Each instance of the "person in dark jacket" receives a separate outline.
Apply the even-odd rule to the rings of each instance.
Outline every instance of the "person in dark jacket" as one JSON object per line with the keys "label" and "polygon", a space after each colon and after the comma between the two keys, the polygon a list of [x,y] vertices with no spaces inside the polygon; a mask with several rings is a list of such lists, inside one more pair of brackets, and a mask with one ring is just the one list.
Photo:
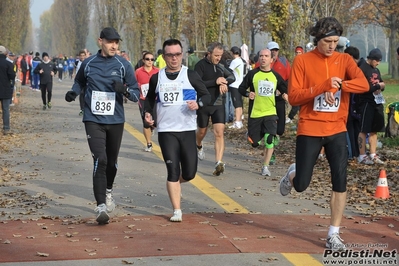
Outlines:
{"label": "person in dark jacket", "polygon": [[130,100],[136,102],[138,101],[140,92],[131,63],[122,57],[116,54],[121,38],[118,32],[114,28],[108,27],[102,30],[98,39],[98,43],[101,48],[96,54],[85,59],[82,63],[76,76],[71,90],[66,93],[65,100],[69,102],[74,101],[76,97],[80,94],[83,88],[85,88],[84,97],[85,102],[83,116],[88,143],[93,159],[94,170],[93,171],[93,190],[97,205],[95,210],[97,213],[96,221],[100,224],[106,224],[110,221],[108,213],[113,211],[115,207],[112,191],[118,165],[118,156],[123,134],[125,118],[123,103],[124,96]]}
{"label": "person in dark jacket", "polygon": [[[49,60],[49,55],[45,52],[44,51],[42,55],[43,61],[35,68],[34,73],[36,74],[40,74],[40,86],[41,94],[43,105],[43,110],[46,110],[47,108],[51,109],[52,107],[51,99],[52,99],[53,76],[57,73],[57,67],[53,62]],[[47,91],[47,96],[46,94]]]}
{"label": "person in dark jacket", "polygon": [[21,85],[26,85],[27,76],[28,68],[28,63],[26,59],[26,53],[22,58],[20,64],[22,74],[22,78]]}
{"label": "person in dark jacket", "polygon": [[215,139],[215,160],[216,162],[213,174],[218,176],[225,171],[225,165],[222,160],[224,149],[225,110],[225,95],[228,90],[228,86],[235,81],[234,73],[220,63],[224,50],[221,43],[215,42],[208,47],[207,56],[199,61],[195,66],[195,70],[204,82],[211,95],[211,101],[209,105],[197,111],[197,120],[198,128],[196,138],[197,141],[198,157],[202,161],[205,157],[202,142],[206,135],[209,121],[211,117]]}
{"label": "person in dark jacket", "polygon": [[10,133],[10,103],[12,98],[13,90],[12,82],[14,81],[16,74],[15,75],[13,64],[6,59],[7,50],[4,46],[0,46],[0,98],[2,109],[3,130],[3,134],[5,135]]}

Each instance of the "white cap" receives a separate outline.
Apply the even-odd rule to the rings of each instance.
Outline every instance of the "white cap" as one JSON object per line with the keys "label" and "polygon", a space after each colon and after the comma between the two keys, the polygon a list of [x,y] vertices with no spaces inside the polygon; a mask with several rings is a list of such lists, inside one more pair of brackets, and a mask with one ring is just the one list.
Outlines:
{"label": "white cap", "polygon": [[0,54],[6,54],[7,50],[4,46],[0,46]]}
{"label": "white cap", "polygon": [[267,49],[271,50],[274,49],[278,49],[279,51],[279,47],[278,43],[277,43],[273,41],[269,42],[267,45]]}
{"label": "white cap", "polygon": [[346,37],[340,36],[339,39],[337,46],[340,47],[345,47],[345,48],[349,46],[348,43],[349,45],[349,41]]}

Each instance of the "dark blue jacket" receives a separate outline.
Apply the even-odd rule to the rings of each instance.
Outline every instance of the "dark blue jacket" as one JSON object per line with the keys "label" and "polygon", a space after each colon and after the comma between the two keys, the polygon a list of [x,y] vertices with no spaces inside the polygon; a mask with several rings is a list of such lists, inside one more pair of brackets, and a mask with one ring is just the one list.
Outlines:
{"label": "dark blue jacket", "polygon": [[[123,103],[123,94],[115,92],[113,84],[116,81],[126,84],[127,90],[129,91],[130,95],[128,99],[134,102],[138,102],[140,93],[132,65],[127,60],[120,56],[105,57],[101,55],[101,49],[98,53],[84,60],[76,76],[72,90],[76,92],[78,96],[83,88],[86,87],[85,91],[84,100],[85,104],[84,109],[83,123],[88,121],[100,124],[119,124],[125,122]],[[97,102],[92,101],[94,91],[110,93],[115,96],[114,104],[114,111],[113,115],[107,115],[95,114],[92,112],[97,111],[105,110],[110,106],[99,106]],[[99,108],[96,110],[92,109]]]}

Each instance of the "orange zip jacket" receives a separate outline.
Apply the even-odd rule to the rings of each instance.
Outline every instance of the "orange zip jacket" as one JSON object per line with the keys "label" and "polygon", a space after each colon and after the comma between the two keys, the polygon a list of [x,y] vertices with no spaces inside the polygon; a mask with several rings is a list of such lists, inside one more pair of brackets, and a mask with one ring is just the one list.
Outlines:
{"label": "orange zip jacket", "polygon": [[[335,52],[330,56],[326,56],[320,53],[317,48],[312,51],[295,57],[292,67],[288,87],[289,103],[293,106],[300,106],[299,118],[297,131],[297,135],[302,135],[320,137],[328,136],[347,131],[346,124],[348,113],[350,97],[350,93],[362,93],[367,92],[369,88],[368,83],[364,75],[353,59],[349,54]],[[335,111],[319,111],[315,106],[321,106],[320,101],[324,97],[317,97],[327,91],[333,92],[336,99]],[[343,81],[341,85],[340,98],[338,89],[331,87],[331,77],[340,77]]]}

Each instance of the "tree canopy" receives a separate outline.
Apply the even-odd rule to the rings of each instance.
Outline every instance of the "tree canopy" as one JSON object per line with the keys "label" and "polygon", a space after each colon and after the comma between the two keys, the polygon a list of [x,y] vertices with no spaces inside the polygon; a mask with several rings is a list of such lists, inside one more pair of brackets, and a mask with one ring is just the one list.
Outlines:
{"label": "tree canopy", "polygon": [[[387,52],[390,65],[390,72],[394,78],[399,78],[398,63],[395,57],[396,49],[399,44],[399,6],[395,0],[220,0],[54,0],[53,4],[47,12],[43,13],[40,19],[39,42],[39,49],[53,55],[57,54],[74,55],[88,44],[94,46],[102,28],[109,26],[116,28],[123,37],[120,48],[129,52],[132,60],[138,60],[141,56],[141,51],[146,50],[154,52],[161,47],[163,40],[170,38],[182,39],[185,49],[192,46],[197,51],[205,51],[210,42],[219,41],[228,47],[232,46],[233,38],[247,44],[251,52],[255,52],[255,36],[268,33],[269,39],[279,42],[281,50],[290,60],[293,56],[294,46],[304,45],[312,39],[307,30],[319,19],[328,16],[334,16],[341,22],[347,34],[354,26],[375,24],[382,27],[389,41]],[[0,42],[8,48],[20,53],[32,49],[33,32],[32,22],[28,19],[30,0],[3,0],[0,9],[2,31],[0,33]]]}

